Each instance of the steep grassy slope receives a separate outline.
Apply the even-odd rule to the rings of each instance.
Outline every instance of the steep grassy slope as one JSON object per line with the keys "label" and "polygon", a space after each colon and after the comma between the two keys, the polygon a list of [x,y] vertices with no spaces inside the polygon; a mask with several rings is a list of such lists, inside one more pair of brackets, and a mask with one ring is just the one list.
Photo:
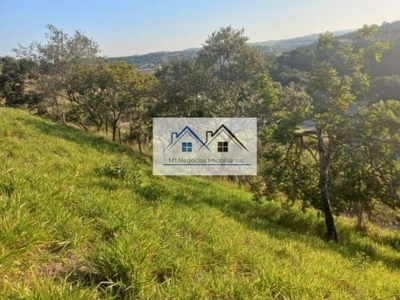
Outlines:
{"label": "steep grassy slope", "polygon": [[227,184],[196,177],[152,177],[150,159],[96,137],[34,117],[23,111],[0,108],[0,296],[5,299],[274,299],[400,299],[399,272],[400,262],[398,233],[371,231],[368,236],[354,235],[346,221],[339,222],[340,245],[325,243],[322,238],[324,230],[323,222],[312,212],[305,213],[285,207],[277,201],[260,205],[252,202],[250,194]]}

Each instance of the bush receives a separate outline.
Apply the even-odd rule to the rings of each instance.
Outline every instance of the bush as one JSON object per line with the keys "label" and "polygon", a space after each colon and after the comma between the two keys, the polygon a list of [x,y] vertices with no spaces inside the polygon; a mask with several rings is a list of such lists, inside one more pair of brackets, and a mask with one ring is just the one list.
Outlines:
{"label": "bush", "polygon": [[160,183],[156,181],[151,181],[150,183],[141,188],[139,192],[141,196],[150,201],[160,201],[164,196],[164,199],[167,195],[167,189]]}
{"label": "bush", "polygon": [[119,179],[124,180],[135,188],[139,188],[142,180],[142,172],[139,163],[126,156],[121,156],[108,162],[98,170],[100,175],[115,179]]}

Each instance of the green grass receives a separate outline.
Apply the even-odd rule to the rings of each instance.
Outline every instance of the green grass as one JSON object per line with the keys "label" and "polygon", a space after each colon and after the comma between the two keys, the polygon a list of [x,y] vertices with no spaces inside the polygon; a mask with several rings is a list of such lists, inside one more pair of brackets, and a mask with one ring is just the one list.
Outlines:
{"label": "green grass", "polygon": [[155,177],[151,175],[151,159],[97,137],[32,116],[23,111],[0,108],[0,295],[5,299],[400,299],[400,287],[398,283],[400,263],[400,238],[397,232],[372,228],[363,235],[353,232],[354,222],[338,218],[339,244],[325,243],[323,220],[313,211],[302,212],[297,207],[289,207],[277,201],[259,204],[251,200],[252,194],[227,183],[199,177]]}

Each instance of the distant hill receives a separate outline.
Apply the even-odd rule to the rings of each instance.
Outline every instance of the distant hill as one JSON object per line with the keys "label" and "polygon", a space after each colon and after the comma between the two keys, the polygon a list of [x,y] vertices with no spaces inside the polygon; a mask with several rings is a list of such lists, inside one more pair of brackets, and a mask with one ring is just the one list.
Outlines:
{"label": "distant hill", "polygon": [[[150,53],[142,55],[134,55],[122,57],[112,57],[108,59],[111,61],[126,61],[135,64],[140,71],[152,73],[166,63],[168,60],[176,58],[191,58],[196,56],[200,48],[190,48],[179,51],[166,52],[168,51]],[[316,33],[304,36],[278,40],[270,40],[263,42],[248,43],[249,45],[255,47],[268,54],[278,55],[284,52],[288,52],[297,48],[310,46],[318,40],[319,33]],[[391,23],[383,22],[379,28],[376,38],[380,40],[390,40],[392,43],[392,49],[386,56],[389,58],[384,58],[380,68],[387,68],[391,69],[395,68],[396,70],[388,73],[393,74],[398,74],[397,69],[398,48],[400,44],[400,20]],[[331,33],[342,41],[351,41],[353,38],[353,32],[357,29],[345,29],[347,30],[332,31]],[[381,74],[386,74],[383,70]]]}
{"label": "distant hill", "polygon": [[[294,49],[298,47],[305,46],[313,43],[317,41],[320,33],[316,33],[304,36],[286,39],[275,40],[271,40],[264,42],[250,43],[251,46],[257,47],[266,52],[279,53],[283,51],[289,51]],[[335,36],[339,36],[350,33],[355,31],[355,29],[349,29],[345,30],[334,31],[331,33]]]}
{"label": "distant hill", "polygon": [[[126,61],[135,64],[141,71],[154,70],[165,64],[168,60],[176,58],[188,58],[195,57],[200,48],[190,48],[184,50],[168,52],[166,51],[158,52],[154,52],[142,55],[135,55],[119,57],[112,57],[108,59],[111,61]],[[309,35],[287,39],[275,40],[271,40],[264,42],[249,43],[250,46],[256,47],[265,53],[278,54],[285,51],[289,51],[301,46],[309,45],[317,41],[319,34],[315,33]],[[332,32],[336,37],[354,31],[354,29],[349,29],[347,30],[341,30]]]}
{"label": "distant hill", "polygon": [[[383,22],[378,28],[378,30],[374,37],[374,40],[389,42],[390,48],[389,50],[384,52],[380,62],[368,61],[365,64],[364,70],[373,78],[384,76],[390,76],[395,75],[400,76],[400,21],[396,21],[391,23]],[[307,39],[304,36],[303,40],[300,38],[298,39],[299,43],[297,47],[293,49],[287,48],[282,51],[286,54],[278,57],[278,62],[281,67],[283,67],[302,72],[309,72],[311,68],[313,58],[306,53],[311,53],[307,50],[315,50],[316,42],[306,44]],[[355,41],[355,36],[352,31],[342,34],[336,33],[336,36],[339,43],[351,43]],[[280,69],[278,72],[282,72],[283,75],[287,70]],[[275,50],[277,48],[278,41],[274,44]],[[290,46],[295,45],[292,38]],[[309,41],[314,37],[311,34]],[[281,44],[285,45],[282,40]],[[303,45],[299,44],[304,41]]]}
{"label": "distant hill", "polygon": [[169,52],[164,51],[162,52],[154,52],[142,55],[134,55],[122,57],[112,57],[108,59],[111,61],[126,61],[135,64],[137,68],[143,71],[150,70],[154,70],[165,64],[168,60],[176,58],[190,58],[196,56],[199,48],[193,48],[179,51]]}

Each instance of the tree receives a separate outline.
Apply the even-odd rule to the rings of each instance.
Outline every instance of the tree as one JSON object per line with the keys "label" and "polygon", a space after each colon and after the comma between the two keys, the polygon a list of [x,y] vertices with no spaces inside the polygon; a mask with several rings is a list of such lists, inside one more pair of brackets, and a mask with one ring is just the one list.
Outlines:
{"label": "tree", "polygon": [[400,166],[399,162],[400,154],[400,101],[388,100],[372,104],[361,109],[357,115],[353,118],[348,143],[339,145],[336,149],[336,155],[337,159],[333,162],[331,175],[331,186],[336,197],[342,199],[342,209],[357,214],[357,229],[361,231],[364,213],[371,217],[376,208],[388,208],[395,209],[400,206],[400,191],[398,187],[400,182]]}
{"label": "tree", "polygon": [[203,67],[211,69],[219,80],[222,82],[224,87],[229,87],[234,84],[252,81],[256,75],[267,71],[267,63],[266,58],[262,52],[255,48],[250,47],[246,42],[250,39],[244,33],[244,29],[240,30],[234,29],[229,26],[212,33],[207,39],[201,50],[199,51],[197,60]]}
{"label": "tree", "polygon": [[179,116],[216,116],[220,117],[227,116],[245,116],[251,113],[245,108],[253,106],[249,103],[257,98],[254,96],[253,83],[258,80],[260,75],[268,73],[267,62],[264,55],[259,50],[252,48],[247,44],[248,38],[244,34],[244,30],[236,30],[229,26],[211,34],[197,56],[193,59],[175,60],[169,62],[161,71],[156,74],[160,81],[160,101],[157,106],[158,113]]}
{"label": "tree", "polygon": [[398,208],[400,205],[400,191],[398,187],[400,182],[400,102],[396,100],[385,100],[374,104],[361,110],[356,125],[357,131],[360,132],[358,143],[360,151],[363,151],[365,159],[364,164],[369,177],[372,178],[374,183],[370,185],[372,197],[381,201],[391,208]]}
{"label": "tree", "polygon": [[64,113],[61,107],[60,99],[68,99],[68,94],[66,90],[68,80],[78,69],[82,65],[90,65],[97,62],[99,51],[97,43],[87,36],[81,31],[76,31],[72,36],[50,24],[45,27],[49,30],[45,35],[47,42],[43,44],[36,42],[31,43],[27,48],[21,45],[13,51],[21,58],[27,58],[35,62],[39,65],[40,75],[37,81],[37,90],[41,92],[43,98],[52,106],[54,114],[58,116]]}
{"label": "tree", "polygon": [[313,166],[313,155],[306,157],[306,149],[313,146],[308,143],[314,142],[302,138],[298,131],[298,125],[304,120],[308,118],[312,109],[312,99],[303,88],[293,84],[277,88],[277,98],[268,109],[269,115],[265,120],[259,136],[260,142],[259,151],[262,155],[260,165],[261,167],[260,174],[263,178],[264,184],[264,189],[263,193],[269,197],[283,193],[291,203],[297,200],[303,200],[305,207],[311,203],[315,206],[315,190],[314,186],[315,178]]}
{"label": "tree", "polygon": [[[379,60],[383,52],[387,47],[379,42],[371,42],[373,35],[376,31],[374,26],[365,26],[354,33],[358,39],[354,45],[348,44],[339,47],[332,52],[329,50],[333,48],[334,40],[331,34],[326,34],[320,35],[318,45],[320,49],[325,49],[328,55],[327,59],[315,65],[311,73],[312,93],[319,91],[322,96],[315,100],[313,119],[316,121],[315,132],[310,134],[315,136],[317,140],[317,148],[318,156],[316,161],[318,165],[319,173],[319,185],[322,210],[324,214],[327,231],[327,236],[328,240],[338,241],[338,238],[332,213],[328,189],[329,185],[329,180],[330,168],[336,151],[337,145],[347,140],[347,130],[349,122],[349,117],[345,114],[349,105],[357,96],[366,92],[369,87],[369,77],[362,71],[364,59],[372,59]],[[346,68],[341,74],[332,66],[332,60],[340,60]]]}
{"label": "tree", "polygon": [[126,117],[135,121],[140,117],[139,111],[143,110],[144,102],[148,96],[151,89],[151,85],[154,81],[154,76],[138,74],[134,66],[125,62],[116,62],[111,64],[104,63],[93,66],[82,67],[72,76],[67,88],[69,99],[91,117],[95,122],[99,130],[104,124],[108,127],[108,119],[111,123],[112,133],[112,140],[116,141],[117,130],[122,117]]}
{"label": "tree", "polygon": [[29,83],[28,82],[36,78],[37,72],[37,65],[32,61],[28,59],[21,59],[19,60],[12,57],[4,57],[0,59],[1,66],[0,81],[0,94],[5,100],[5,105],[14,107],[18,106],[27,105],[32,106],[37,102],[38,94],[32,91],[28,92],[26,87]]}
{"label": "tree", "polygon": [[370,90],[368,94],[368,98],[372,101],[377,102],[380,100],[384,100],[395,99],[400,100],[400,75],[393,75],[391,76],[386,76],[374,78],[371,82],[371,86]]}
{"label": "tree", "polygon": [[80,125],[83,129],[88,130],[90,125],[95,125],[97,131],[101,130],[104,125],[107,133],[108,125],[107,123],[109,119],[107,109],[104,104],[101,92],[102,91],[98,84],[97,71],[99,66],[81,66],[68,78],[66,90],[68,94],[68,98],[72,105],[66,115],[66,121],[75,123]]}
{"label": "tree", "polygon": [[288,85],[292,83],[298,84],[300,85],[307,86],[308,82],[308,72],[302,71],[298,71],[300,70],[290,68],[286,66],[282,66],[276,71],[272,72],[273,79],[283,85]]}
{"label": "tree", "polygon": [[[338,241],[333,215],[334,210],[339,211],[344,208],[344,202],[340,200],[340,193],[334,193],[333,203],[329,189],[333,186],[337,186],[347,180],[340,176],[348,175],[347,170],[359,168],[356,157],[350,158],[347,154],[354,138],[352,128],[354,120],[347,112],[349,104],[359,97],[365,94],[369,87],[369,77],[363,70],[364,63],[370,59],[375,59],[379,60],[387,45],[373,40],[374,27],[367,26],[356,32],[357,40],[353,43],[339,44],[330,33],[320,35],[318,43],[317,59],[310,73],[310,82],[307,90],[312,99],[312,105],[305,104],[302,108],[290,107],[289,113],[277,112],[275,118],[281,118],[267,130],[271,139],[276,142],[266,155],[265,174],[269,173],[274,177],[270,181],[273,188],[283,191],[289,198],[302,200],[305,205],[310,204],[323,212],[327,231],[327,240]],[[352,159],[353,164],[345,163],[340,156]],[[356,178],[347,181],[355,186]],[[346,168],[345,173],[338,166]]]}
{"label": "tree", "polygon": [[266,71],[266,61],[262,52],[247,45],[248,37],[244,35],[244,29],[240,30],[234,29],[230,26],[229,26],[212,33],[208,38],[200,51],[198,55],[198,60],[200,64],[208,68],[212,68],[217,76],[225,86],[238,82],[251,81],[255,75]]}
{"label": "tree", "polygon": [[312,68],[312,63],[315,61],[316,57],[315,51],[309,47],[302,48],[297,48],[289,52],[284,53],[277,58],[278,63],[280,67],[287,67],[296,69],[300,71],[305,71],[309,72]]}
{"label": "tree", "polygon": [[194,59],[183,59],[179,60],[171,60],[159,71],[154,75],[159,79],[159,84],[157,89],[159,97],[158,103],[153,107],[152,116],[167,116],[180,117],[184,116],[191,117],[201,117],[212,116],[217,113],[216,101],[212,101],[219,97],[219,92],[218,85],[212,73],[207,71]]}

